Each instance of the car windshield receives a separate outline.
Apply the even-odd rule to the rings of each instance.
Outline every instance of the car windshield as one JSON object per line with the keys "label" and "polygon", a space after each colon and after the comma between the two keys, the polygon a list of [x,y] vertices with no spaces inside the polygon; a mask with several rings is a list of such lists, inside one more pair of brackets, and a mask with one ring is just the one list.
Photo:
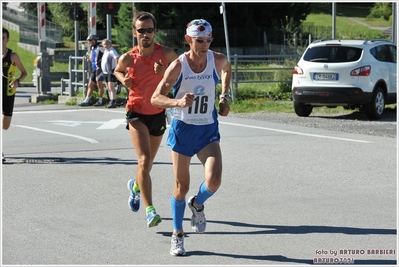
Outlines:
{"label": "car windshield", "polygon": [[320,46],[316,47],[312,47],[307,50],[305,54],[303,59],[306,61],[315,62],[350,62],[359,60],[362,53],[362,49],[360,48],[349,47],[339,46]]}

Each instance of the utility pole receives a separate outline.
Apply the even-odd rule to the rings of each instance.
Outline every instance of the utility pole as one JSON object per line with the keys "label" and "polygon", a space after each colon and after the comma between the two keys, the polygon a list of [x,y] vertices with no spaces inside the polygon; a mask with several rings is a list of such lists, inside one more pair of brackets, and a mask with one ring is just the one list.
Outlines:
{"label": "utility pole", "polygon": [[[223,2],[222,1],[220,8],[220,13],[223,14],[224,29],[226,46],[226,52],[228,61],[230,62],[230,50],[228,34],[227,18],[226,17],[225,3]],[[230,82],[230,93],[232,98],[232,102],[234,105],[234,91],[232,85],[232,79]]]}
{"label": "utility pole", "polygon": [[336,39],[336,3],[334,2],[332,2],[332,39]]}
{"label": "utility pole", "polygon": [[398,3],[394,2],[392,4],[392,42],[396,44],[397,44],[397,4]]}
{"label": "utility pole", "polygon": [[[132,2],[132,13],[133,19],[136,15],[136,10],[134,2]],[[135,38],[133,34],[132,35],[132,47],[136,46],[135,45]]]}
{"label": "utility pole", "polygon": [[45,6],[44,1],[37,4],[38,10],[38,19],[39,17],[38,26],[39,46],[40,50],[39,57],[40,59],[37,60],[38,75],[37,80],[37,85],[38,93],[42,94],[46,94],[46,93],[51,91],[50,68],[50,57],[48,53],[47,54],[46,32]]}
{"label": "utility pole", "polygon": [[96,2],[91,2],[90,4],[89,2],[90,12],[89,11],[90,19],[90,24],[89,29],[90,35],[97,35],[96,22]]}

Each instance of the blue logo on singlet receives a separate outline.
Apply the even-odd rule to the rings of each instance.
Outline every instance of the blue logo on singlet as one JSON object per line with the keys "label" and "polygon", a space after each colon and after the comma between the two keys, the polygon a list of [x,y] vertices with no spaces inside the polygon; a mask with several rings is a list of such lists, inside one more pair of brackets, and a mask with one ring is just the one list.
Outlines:
{"label": "blue logo on singlet", "polygon": [[204,86],[200,85],[199,85],[195,87],[194,90],[194,94],[197,95],[203,95],[205,90]]}

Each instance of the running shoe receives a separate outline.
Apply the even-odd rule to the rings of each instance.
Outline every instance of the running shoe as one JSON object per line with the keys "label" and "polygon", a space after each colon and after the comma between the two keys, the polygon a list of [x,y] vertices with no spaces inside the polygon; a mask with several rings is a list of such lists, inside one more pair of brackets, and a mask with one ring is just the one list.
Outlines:
{"label": "running shoe", "polygon": [[139,210],[140,206],[140,192],[134,192],[133,187],[134,181],[136,180],[132,179],[128,181],[127,185],[129,192],[130,190],[130,195],[128,201],[129,206],[130,208],[133,212],[137,212]]}
{"label": "running shoe", "polygon": [[147,227],[152,227],[156,226],[160,223],[162,222],[161,216],[157,214],[155,210],[153,210],[147,214]]}
{"label": "running shoe", "polygon": [[83,103],[79,104],[79,106],[84,107],[85,106],[89,106],[89,103],[87,102],[81,102]]}
{"label": "running shoe", "polygon": [[171,244],[170,255],[175,256],[181,256],[186,255],[186,252],[184,248],[184,234],[178,234],[180,235],[172,234]]}
{"label": "running shoe", "polygon": [[92,106],[103,106],[102,102],[98,101]]}
{"label": "running shoe", "polygon": [[117,106],[116,107],[116,102],[117,101],[114,100],[110,101],[106,108],[116,108]]}
{"label": "running shoe", "polygon": [[196,207],[194,207],[193,203],[196,196],[192,196],[188,201],[188,206],[192,212],[193,214],[191,218],[191,225],[192,229],[198,233],[202,233],[205,232],[206,226],[206,220],[204,212],[204,206],[199,210],[198,211]]}

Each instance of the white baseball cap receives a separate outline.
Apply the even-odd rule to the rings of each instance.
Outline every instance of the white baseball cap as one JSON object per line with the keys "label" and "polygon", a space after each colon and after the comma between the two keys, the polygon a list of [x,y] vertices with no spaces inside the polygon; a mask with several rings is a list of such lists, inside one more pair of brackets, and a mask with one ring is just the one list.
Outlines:
{"label": "white baseball cap", "polygon": [[203,19],[195,19],[193,20],[187,24],[186,34],[191,37],[211,37],[212,35],[212,27],[210,24],[210,23]]}

